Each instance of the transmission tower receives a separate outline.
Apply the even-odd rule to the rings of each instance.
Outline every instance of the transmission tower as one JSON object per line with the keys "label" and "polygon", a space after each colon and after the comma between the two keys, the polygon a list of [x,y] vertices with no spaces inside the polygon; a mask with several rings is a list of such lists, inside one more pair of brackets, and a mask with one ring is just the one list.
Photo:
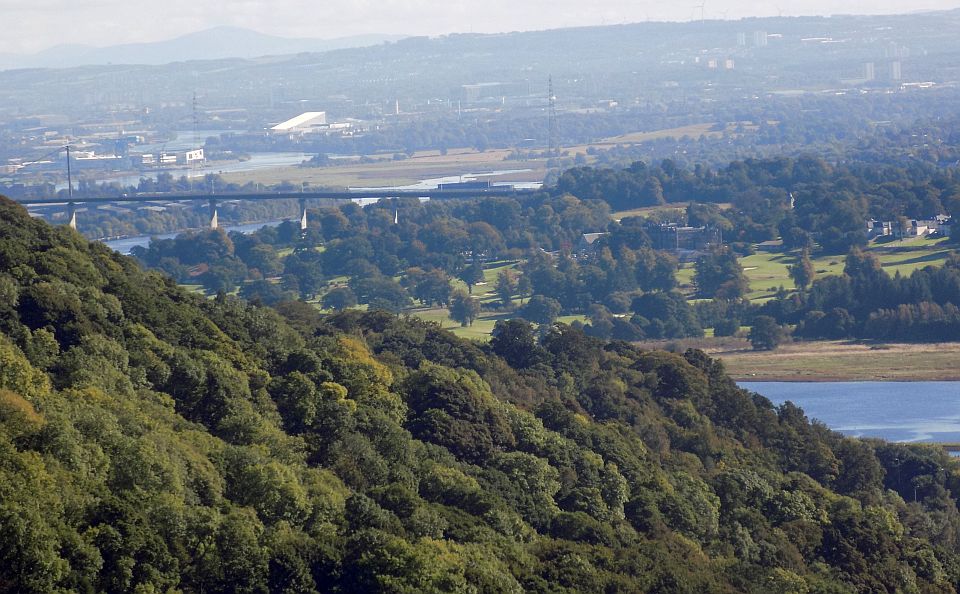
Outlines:
{"label": "transmission tower", "polygon": [[[198,107],[198,101],[196,91],[194,91],[192,98],[192,136],[190,146],[187,154],[198,149],[198,130],[199,126]],[[191,192],[193,188],[193,179],[197,174],[198,167],[202,161],[195,159],[189,163],[188,181]]]}
{"label": "transmission tower", "polygon": [[196,92],[194,92],[192,99],[192,123],[193,131],[192,145],[196,146],[198,141],[198,101]]}
{"label": "transmission tower", "polygon": [[559,142],[557,130],[556,98],[552,81],[552,75],[548,80],[548,115],[547,146],[548,158],[559,154]]}

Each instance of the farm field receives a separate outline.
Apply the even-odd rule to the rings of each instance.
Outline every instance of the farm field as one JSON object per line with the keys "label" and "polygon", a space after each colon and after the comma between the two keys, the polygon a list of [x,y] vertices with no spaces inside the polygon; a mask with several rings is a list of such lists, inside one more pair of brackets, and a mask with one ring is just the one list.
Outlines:
{"label": "farm field", "polygon": [[[566,147],[564,148],[572,154],[587,154],[587,148],[608,148],[618,145],[638,144],[666,138],[680,138],[687,136],[698,139],[700,136],[715,137],[721,136],[724,132],[731,134],[737,133],[738,123],[727,123],[725,130],[715,130],[715,123],[703,123],[653,131],[641,132],[635,132],[603,139],[592,143]],[[743,129],[750,129],[756,127],[748,123]]]}
{"label": "farm field", "polygon": [[491,150],[481,152],[471,149],[453,149],[444,155],[437,151],[423,151],[415,153],[409,158],[395,161],[387,157],[370,163],[350,162],[346,164],[318,168],[296,167],[281,167],[254,171],[225,173],[222,177],[229,182],[244,184],[250,182],[266,184],[277,184],[287,181],[298,184],[303,183],[317,187],[365,187],[394,186],[414,184],[424,179],[465,174],[510,170],[514,173],[483,178],[495,182],[507,181],[516,182],[537,182],[542,180],[546,173],[546,161],[542,159],[519,161],[505,161],[511,151],[505,149]]}

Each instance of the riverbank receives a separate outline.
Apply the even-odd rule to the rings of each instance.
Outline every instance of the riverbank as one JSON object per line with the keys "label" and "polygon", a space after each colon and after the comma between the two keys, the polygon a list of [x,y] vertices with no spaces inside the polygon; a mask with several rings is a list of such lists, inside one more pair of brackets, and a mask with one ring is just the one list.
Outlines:
{"label": "riverbank", "polygon": [[[131,236],[115,239],[97,239],[120,254],[129,255],[134,247],[138,246],[147,247],[153,239],[172,239],[181,234],[193,231],[201,231],[205,229],[186,229],[169,233],[150,235]],[[221,226],[223,230],[228,233],[236,231],[245,234],[252,233],[266,226],[276,226],[283,223],[285,219],[277,219],[264,222],[244,223]]]}
{"label": "riverbank", "polygon": [[251,182],[265,184],[276,184],[286,181],[305,183],[312,187],[398,187],[417,184],[426,179],[453,177],[468,174],[494,174],[483,177],[484,182],[520,184],[542,182],[547,171],[546,159],[508,160],[512,151],[505,149],[493,149],[482,152],[471,149],[452,149],[445,154],[435,151],[420,151],[409,157],[398,160],[382,157],[369,162],[349,161],[331,166],[314,168],[285,165],[248,171],[223,172],[223,177],[227,182],[242,184]]}
{"label": "riverbank", "polygon": [[836,341],[797,342],[783,345],[774,351],[752,351],[745,340],[742,346],[730,340],[721,345],[701,347],[711,355],[722,360],[729,374],[736,380],[751,381],[812,382],[847,381],[960,381],[960,343],[903,344]]}

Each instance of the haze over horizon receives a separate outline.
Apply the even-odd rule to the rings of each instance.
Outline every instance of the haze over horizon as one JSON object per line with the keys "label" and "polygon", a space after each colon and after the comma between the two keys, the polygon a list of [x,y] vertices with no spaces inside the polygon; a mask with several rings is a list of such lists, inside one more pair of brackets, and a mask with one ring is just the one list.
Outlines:
{"label": "haze over horizon", "polygon": [[[226,15],[221,4],[205,1],[171,0],[165,3],[102,0],[81,4],[58,0],[39,0],[29,3],[0,0],[0,11],[6,22],[16,23],[0,41],[0,53],[30,53],[65,44],[81,44],[100,47],[129,43],[161,41],[218,26],[238,26],[281,37],[330,39],[363,34],[418,35],[440,35],[452,33],[488,33],[651,21],[687,21],[701,18],[701,7],[696,1],[669,4],[615,0],[604,2],[602,7],[566,0],[532,0],[521,4],[503,0],[438,2],[434,0],[389,0],[383,4],[370,1],[331,0],[322,8],[302,0],[285,0],[231,4]],[[792,4],[749,0],[724,0],[702,3],[702,16],[707,19],[844,14],[890,14],[951,9],[960,6],[956,0],[922,0],[916,3],[905,0],[853,0],[838,11],[834,2],[815,0]]]}

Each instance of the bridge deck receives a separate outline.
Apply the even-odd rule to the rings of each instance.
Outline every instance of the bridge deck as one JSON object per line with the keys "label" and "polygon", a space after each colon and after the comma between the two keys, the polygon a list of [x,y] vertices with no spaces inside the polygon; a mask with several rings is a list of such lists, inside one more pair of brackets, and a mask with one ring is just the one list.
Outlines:
{"label": "bridge deck", "polygon": [[141,194],[107,197],[81,197],[75,196],[70,200],[59,198],[36,198],[14,199],[22,205],[64,204],[68,202],[79,203],[134,202],[162,202],[208,200],[222,201],[241,200],[251,201],[264,200],[309,200],[313,199],[342,200],[381,198],[463,199],[489,197],[520,197],[534,195],[538,190],[493,187],[482,189],[465,189],[391,190],[314,191],[310,192],[277,192],[206,194],[163,193],[151,194]]}

